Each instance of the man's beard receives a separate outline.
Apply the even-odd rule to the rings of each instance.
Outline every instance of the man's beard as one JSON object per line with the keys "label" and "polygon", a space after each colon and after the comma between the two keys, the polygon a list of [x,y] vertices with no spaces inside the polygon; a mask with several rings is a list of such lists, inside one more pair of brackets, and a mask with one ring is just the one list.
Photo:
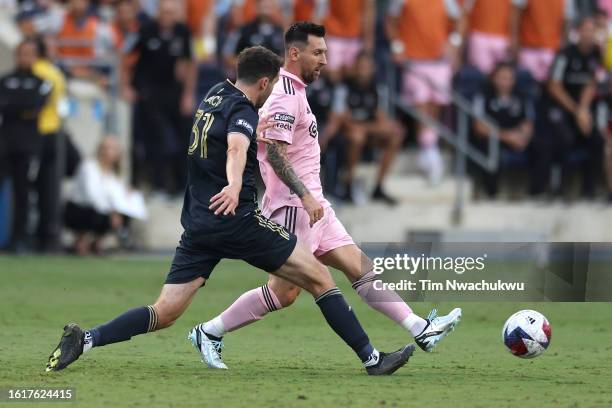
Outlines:
{"label": "man's beard", "polygon": [[315,69],[307,74],[304,74],[303,77],[304,82],[308,85],[309,84],[310,84],[316,80],[316,78]]}

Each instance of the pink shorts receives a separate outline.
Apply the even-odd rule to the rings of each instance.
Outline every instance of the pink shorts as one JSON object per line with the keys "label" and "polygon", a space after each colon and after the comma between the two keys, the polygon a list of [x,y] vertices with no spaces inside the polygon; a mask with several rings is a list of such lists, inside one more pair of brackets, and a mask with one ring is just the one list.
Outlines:
{"label": "pink shorts", "polygon": [[472,32],[469,37],[468,58],[468,62],[484,74],[488,74],[492,72],[498,62],[505,60],[508,56],[509,41],[506,37],[477,32]]}
{"label": "pink shorts", "polygon": [[346,38],[330,36],[326,40],[328,49],[327,68],[333,71],[338,70],[346,66],[353,66],[362,47],[362,41],[358,38]]}
{"label": "pink shorts", "polygon": [[283,207],[274,211],[269,218],[278,224],[283,226],[297,236],[298,240],[307,246],[316,257],[320,256],[328,252],[341,247],[354,244],[353,240],[335,214],[334,210],[330,207],[325,208],[323,218],[316,223],[311,228],[309,224],[309,217],[306,211],[300,207]]}
{"label": "pink shorts", "polygon": [[519,54],[519,65],[529,71],[533,78],[539,82],[542,82],[548,79],[550,66],[552,65],[555,54],[553,50],[549,49],[522,49]]}
{"label": "pink shorts", "polygon": [[445,105],[449,103],[450,99],[448,93],[451,87],[452,71],[450,64],[444,61],[418,61],[410,63],[410,66],[404,69],[403,80],[402,96],[406,103],[411,104],[417,104],[432,103],[440,105]]}

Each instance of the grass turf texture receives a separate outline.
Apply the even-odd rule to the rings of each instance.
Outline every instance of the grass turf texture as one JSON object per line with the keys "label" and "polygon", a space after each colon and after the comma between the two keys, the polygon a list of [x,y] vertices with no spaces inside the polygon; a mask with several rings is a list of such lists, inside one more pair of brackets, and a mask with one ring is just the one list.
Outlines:
{"label": "grass turf texture", "polygon": [[[319,406],[382,407],[433,406],[448,407],[608,407],[612,406],[610,383],[612,352],[610,321],[611,304],[525,303],[463,303],[464,318],[457,330],[432,355],[417,351],[408,365],[390,377],[367,377],[355,355],[327,326],[310,296],[304,293],[291,308],[268,316],[265,320],[227,336],[224,356],[229,372],[205,369],[185,335],[194,324],[214,316],[245,290],[263,284],[267,275],[239,262],[223,262],[183,317],[171,328],[155,333],[135,337],[130,341],[93,350],[63,372],[43,373],[47,357],[57,342],[64,323],[75,321],[87,328],[110,319],[129,308],[152,303],[158,294],[169,264],[169,259],[0,258],[0,387],[76,387],[77,402],[68,406],[105,407],[271,406],[290,407]],[[508,315],[522,308],[533,308],[545,314],[551,322],[553,332],[551,348],[536,360],[521,360],[510,355],[501,344],[501,328]],[[368,332],[375,346],[382,350],[393,350],[411,340],[404,331],[363,304],[341,275],[335,272],[337,282]],[[435,305],[444,314],[454,305],[418,303],[412,305],[417,313],[424,315]]]}

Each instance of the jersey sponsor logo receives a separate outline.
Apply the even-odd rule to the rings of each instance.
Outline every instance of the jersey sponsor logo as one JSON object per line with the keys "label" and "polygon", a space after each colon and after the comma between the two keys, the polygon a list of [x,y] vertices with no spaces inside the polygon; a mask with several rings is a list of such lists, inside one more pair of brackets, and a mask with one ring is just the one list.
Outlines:
{"label": "jersey sponsor logo", "polygon": [[309,129],[309,133],[311,137],[316,138],[318,135],[317,123],[314,119],[310,124]]}
{"label": "jersey sponsor logo", "polygon": [[291,131],[293,130],[293,126],[291,124],[287,123],[279,122],[274,125],[275,128]]}
{"label": "jersey sponsor logo", "polygon": [[276,121],[280,121],[287,122],[291,124],[294,124],[295,120],[295,117],[286,113],[276,113],[274,116],[274,120]]}
{"label": "jersey sponsor logo", "polygon": [[254,129],[252,125],[245,120],[243,119],[238,119],[235,124],[240,127],[244,128],[249,131],[249,135],[252,135],[254,131]]}

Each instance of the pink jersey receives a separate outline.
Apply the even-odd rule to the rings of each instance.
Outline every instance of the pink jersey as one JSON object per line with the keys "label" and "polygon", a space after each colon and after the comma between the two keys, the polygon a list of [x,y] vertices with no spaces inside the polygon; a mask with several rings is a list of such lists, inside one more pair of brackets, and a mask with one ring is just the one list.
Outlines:
{"label": "pink jersey", "polygon": [[[270,115],[274,125],[263,134],[267,138],[282,141],[288,143],[287,155],[294,170],[299,178],[317,201],[326,209],[331,204],[324,198],[320,177],[320,148],[318,138],[317,121],[309,106],[306,95],[306,84],[298,77],[281,68],[279,80],[275,85],[272,93],[260,111],[260,117],[266,114]],[[259,143],[257,157],[260,164],[260,170],[266,189],[262,202],[262,210],[265,216],[269,217],[275,210],[285,206],[302,207],[301,199],[287,187],[277,176],[267,159],[265,144]]]}

